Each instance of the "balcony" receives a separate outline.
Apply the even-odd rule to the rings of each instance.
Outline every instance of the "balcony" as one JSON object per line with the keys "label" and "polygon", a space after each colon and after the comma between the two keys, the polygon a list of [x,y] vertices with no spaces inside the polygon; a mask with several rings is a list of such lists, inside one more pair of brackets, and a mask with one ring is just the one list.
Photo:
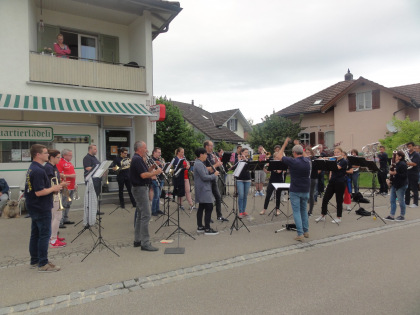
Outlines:
{"label": "balcony", "polygon": [[30,81],[48,83],[85,87],[140,92],[146,92],[146,76],[144,67],[135,68],[125,66],[121,64],[114,64],[104,63],[94,60],[81,60],[61,58],[49,55],[44,55],[36,53],[30,53]]}

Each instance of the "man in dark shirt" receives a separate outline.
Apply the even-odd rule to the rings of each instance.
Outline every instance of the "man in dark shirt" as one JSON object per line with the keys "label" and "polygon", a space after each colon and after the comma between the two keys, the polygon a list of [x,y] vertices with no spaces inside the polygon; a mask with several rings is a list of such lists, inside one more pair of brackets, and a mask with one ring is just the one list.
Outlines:
{"label": "man in dark shirt", "polygon": [[119,188],[119,193],[120,207],[125,209],[124,190],[124,185],[126,186],[129,197],[131,201],[133,207],[137,207],[135,201],[131,191],[131,184],[129,176],[129,171],[131,160],[128,156],[128,150],[125,148],[119,148],[119,156],[116,157],[113,163],[114,167],[113,168],[114,172],[118,167],[117,176],[117,180]]}
{"label": "man in dark shirt", "polygon": [[[83,158],[84,176],[86,180],[86,176],[96,167],[96,165],[100,164],[99,160],[96,157],[97,151],[97,147],[95,144],[91,144],[88,148],[88,154]],[[102,178],[93,178],[93,183],[96,194],[99,196],[101,192],[102,184]],[[100,214],[102,215],[103,213],[102,211]],[[99,214],[99,210],[98,213]]]}
{"label": "man in dark shirt", "polygon": [[[407,169],[408,183],[408,187],[405,193],[405,204],[411,208],[418,207],[418,191],[419,173],[420,155],[414,149],[416,145],[412,142],[407,143],[408,153],[411,162],[407,162],[407,166],[412,168]],[[413,204],[410,205],[410,191],[413,192]]]}
{"label": "man in dark shirt", "polygon": [[38,144],[31,145],[30,153],[33,161],[28,170],[26,176],[25,191],[26,207],[30,215],[32,221],[31,228],[31,235],[30,239],[29,250],[31,257],[31,268],[38,268],[38,272],[50,272],[59,271],[60,267],[56,266],[48,261],[48,250],[51,233],[51,225],[52,215],[51,210],[53,206],[53,193],[60,191],[62,187],[58,185],[51,186],[50,180],[48,178],[43,166],[48,160],[48,151],[46,147]]}
{"label": "man in dark shirt", "polygon": [[[398,151],[396,155],[396,165],[394,171],[390,170],[389,174],[393,177],[391,181],[390,201],[391,205],[391,210],[390,215],[385,218],[385,220],[392,221],[405,221],[406,203],[405,205],[404,195],[407,189],[407,165],[405,161],[404,162],[405,156],[402,151]],[[394,219],[397,207],[396,202],[398,198],[400,206],[400,216]]]}
{"label": "man in dark shirt", "polygon": [[289,191],[291,204],[292,206],[294,219],[296,226],[298,236],[294,239],[302,242],[305,238],[309,238],[309,225],[308,220],[307,205],[309,198],[310,184],[311,162],[304,152],[301,145],[295,145],[292,149],[293,158],[284,156],[285,149],[291,139],[288,136],[279,152],[280,160],[284,162],[289,167],[291,179],[291,183]]}
{"label": "man in dark shirt", "polygon": [[379,160],[380,166],[380,171],[378,174],[378,180],[380,185],[380,189],[379,193],[382,194],[387,194],[388,192],[388,186],[386,182],[388,171],[388,156],[386,152],[385,153],[385,148],[384,146],[380,146],[380,152],[377,156]]}
{"label": "man in dark shirt", "polygon": [[162,168],[155,169],[155,166],[147,167],[144,158],[146,158],[147,147],[145,142],[141,141],[135,141],[134,148],[135,153],[132,159],[130,170],[130,179],[132,186],[132,192],[136,202],[136,209],[137,213],[135,225],[134,247],[138,247],[141,246],[141,250],[150,251],[156,251],[159,249],[151,245],[148,227],[151,216],[151,213],[149,201],[149,189],[151,182],[151,178],[162,173]]}

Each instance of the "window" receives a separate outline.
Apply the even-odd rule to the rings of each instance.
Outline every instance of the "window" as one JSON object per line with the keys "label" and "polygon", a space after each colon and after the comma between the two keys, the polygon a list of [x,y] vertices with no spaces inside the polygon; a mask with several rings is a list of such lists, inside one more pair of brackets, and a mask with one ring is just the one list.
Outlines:
{"label": "window", "polygon": [[300,142],[305,145],[309,145],[310,143],[310,134],[308,133],[301,133],[299,134],[300,140]]}
{"label": "window", "polygon": [[237,119],[230,119],[227,124],[228,129],[232,131],[237,131]]}
{"label": "window", "polygon": [[315,105],[320,105],[323,100],[324,99],[318,99],[312,104]]}
{"label": "window", "polygon": [[329,131],[325,132],[325,146],[330,149],[333,149],[334,147],[335,140],[334,131]]}
{"label": "window", "polygon": [[367,92],[359,93],[356,94],[356,109],[357,111],[370,110],[372,109],[372,92],[370,91]]}

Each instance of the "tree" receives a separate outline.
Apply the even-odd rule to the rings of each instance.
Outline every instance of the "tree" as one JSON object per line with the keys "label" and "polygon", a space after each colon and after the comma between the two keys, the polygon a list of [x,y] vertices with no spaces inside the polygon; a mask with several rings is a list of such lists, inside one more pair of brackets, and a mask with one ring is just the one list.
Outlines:
{"label": "tree", "polygon": [[396,149],[397,147],[401,145],[409,142],[413,142],[417,144],[420,143],[420,121],[410,121],[408,115],[405,120],[399,120],[393,116],[391,123],[395,126],[398,131],[396,133],[390,134],[384,139],[379,140],[381,144],[385,146],[387,154],[392,156],[392,151]]}
{"label": "tree", "polygon": [[184,121],[182,114],[178,107],[172,105],[170,99],[169,101],[166,97],[160,97],[157,101],[158,104],[164,104],[166,107],[166,118],[164,121],[156,123],[156,133],[154,137],[155,146],[160,147],[162,151],[162,155],[165,160],[169,161],[173,158],[175,151],[178,147],[184,148],[186,159],[191,160],[195,159],[194,151],[199,147],[202,147],[204,140],[204,135],[194,131],[194,129]]}
{"label": "tree", "polygon": [[214,148],[216,152],[220,149],[223,149],[223,151],[233,151],[235,145],[231,143],[226,143],[223,139],[221,142],[217,142],[215,145],[215,148]]}
{"label": "tree", "polygon": [[[247,142],[255,149],[261,144],[267,151],[272,153],[275,145],[282,145],[287,136],[293,139],[297,139],[299,134],[302,129],[300,125],[302,119],[297,123],[295,123],[289,119],[273,114],[269,116],[265,116],[263,122],[257,125],[254,125],[253,129]],[[292,144],[289,145],[291,148]]]}

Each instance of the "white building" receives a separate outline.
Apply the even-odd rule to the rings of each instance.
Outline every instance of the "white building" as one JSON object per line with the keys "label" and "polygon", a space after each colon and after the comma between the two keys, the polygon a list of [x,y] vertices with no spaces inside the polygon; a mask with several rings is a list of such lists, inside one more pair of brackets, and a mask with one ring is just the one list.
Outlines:
{"label": "white building", "polygon": [[[39,143],[58,149],[68,148],[73,150],[73,161],[78,177],[77,182],[83,181],[83,169],[82,160],[90,143],[98,145],[98,160],[114,159],[117,147],[128,147],[131,155],[135,140],[146,140],[150,151],[153,145],[154,123],[150,122],[149,108],[153,100],[153,41],[159,34],[168,31],[169,24],[181,10],[179,3],[156,0],[3,0],[0,3],[0,23],[2,43],[0,50],[0,177],[4,177],[11,186],[23,186],[26,171],[30,163],[29,149],[32,144]],[[39,53],[45,48],[52,48],[58,33],[64,34],[64,42],[71,50],[70,59]],[[138,67],[127,67],[128,62]]]}

